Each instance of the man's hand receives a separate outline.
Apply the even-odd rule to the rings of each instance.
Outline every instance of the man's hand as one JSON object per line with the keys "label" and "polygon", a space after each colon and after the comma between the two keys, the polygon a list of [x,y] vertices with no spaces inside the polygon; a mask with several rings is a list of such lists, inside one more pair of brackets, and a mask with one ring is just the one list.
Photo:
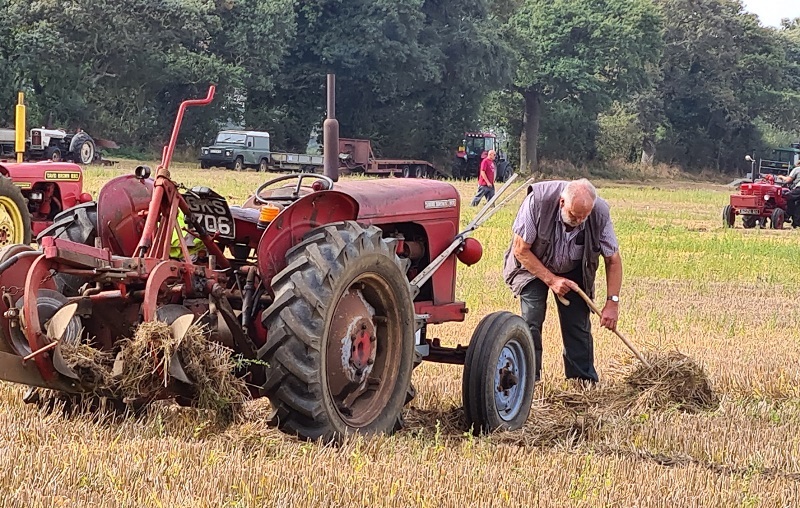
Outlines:
{"label": "man's hand", "polygon": [[563,296],[571,290],[577,289],[577,284],[573,281],[569,279],[561,277],[555,276],[552,280],[548,282],[548,286],[558,295]]}
{"label": "man's hand", "polygon": [[619,303],[611,301],[607,301],[607,302],[602,311],[601,320],[601,326],[605,327],[613,331],[617,329],[616,328],[619,316]]}

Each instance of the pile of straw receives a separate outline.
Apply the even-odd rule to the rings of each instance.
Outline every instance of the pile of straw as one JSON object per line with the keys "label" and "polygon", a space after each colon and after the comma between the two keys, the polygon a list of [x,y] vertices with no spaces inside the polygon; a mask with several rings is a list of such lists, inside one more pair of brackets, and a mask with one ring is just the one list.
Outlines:
{"label": "pile of straw", "polygon": [[240,415],[244,404],[248,397],[248,391],[244,381],[234,375],[234,365],[231,350],[215,342],[208,340],[199,326],[191,326],[183,338],[178,339],[172,336],[169,325],[163,322],[145,322],[138,326],[133,338],[122,341],[116,359],[122,361],[120,371],[113,372],[114,358],[110,353],[101,351],[84,344],[62,347],[62,354],[66,362],[80,377],[84,385],[93,387],[96,391],[113,394],[126,402],[152,401],[160,397],[164,389],[170,382],[169,363],[173,354],[177,354],[188,377],[193,381],[192,392],[189,398],[191,405],[199,409],[214,411],[222,421],[232,421]]}
{"label": "pile of straw", "polygon": [[544,393],[540,403],[533,406],[530,417],[522,429],[510,432],[499,432],[494,438],[500,442],[524,446],[550,446],[558,444],[570,445],[583,441],[594,441],[602,437],[605,426],[611,424],[614,420],[634,414],[675,409],[691,413],[714,410],[719,406],[719,400],[712,388],[704,369],[690,358],[678,352],[650,354],[646,358],[650,367],[638,362],[612,368],[612,378],[618,377],[622,380],[605,384],[576,384],[571,388],[559,390],[543,386]]}

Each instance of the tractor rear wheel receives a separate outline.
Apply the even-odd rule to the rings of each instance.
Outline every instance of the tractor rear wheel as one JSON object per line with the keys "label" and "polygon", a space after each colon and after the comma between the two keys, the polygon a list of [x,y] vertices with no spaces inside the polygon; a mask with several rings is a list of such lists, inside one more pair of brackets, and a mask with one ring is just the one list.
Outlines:
{"label": "tractor rear wheel", "polygon": [[770,222],[771,229],[783,229],[784,224],[785,220],[785,213],[783,209],[777,208],[773,210],[771,215]]}
{"label": "tractor rear wheel", "polygon": [[462,396],[467,424],[475,434],[499,430],[514,430],[522,427],[529,415],[533,396],[536,356],[531,332],[523,318],[508,311],[498,311],[484,317],[475,330],[468,346],[462,380]]}
{"label": "tractor rear wheel", "polygon": [[726,205],[723,210],[723,223],[724,227],[728,227],[729,228],[734,227],[735,221],[735,211],[731,205]]}
{"label": "tractor rear wheel", "polygon": [[72,159],[76,164],[81,164],[86,165],[90,164],[94,161],[95,151],[95,144],[92,138],[85,132],[79,132],[73,137],[69,148]]}
{"label": "tractor rear wheel", "polygon": [[30,244],[32,235],[30,214],[24,197],[20,189],[14,184],[10,178],[0,176],[0,248],[13,244]]}
{"label": "tractor rear wheel", "polygon": [[259,358],[268,364],[262,392],[269,398],[274,409],[274,421],[281,430],[305,439],[339,441],[347,435],[391,433],[400,427],[403,406],[412,398],[411,375],[415,357],[415,324],[413,303],[406,274],[407,264],[396,255],[395,240],[382,238],[381,230],[376,227],[363,228],[355,222],[349,221],[319,228],[309,233],[302,242],[286,253],[287,268],[272,278],[275,301],[262,315],[262,321],[268,332],[268,340],[259,352]]}

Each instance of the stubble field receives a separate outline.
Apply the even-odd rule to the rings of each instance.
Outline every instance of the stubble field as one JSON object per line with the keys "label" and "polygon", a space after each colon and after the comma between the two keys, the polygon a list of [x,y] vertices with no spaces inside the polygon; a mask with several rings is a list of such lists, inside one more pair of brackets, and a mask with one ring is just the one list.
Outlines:
{"label": "stubble field", "polygon": [[[610,202],[625,267],[619,328],[644,352],[678,350],[703,365],[721,401],[717,410],[689,414],[673,408],[620,411],[597,422],[589,414],[556,423],[572,430],[546,439],[530,434],[537,419],[551,418],[576,387],[564,381],[557,313],[551,296],[544,332],[543,382],[537,386],[528,430],[480,438],[466,434],[460,424],[461,367],[423,363],[413,374],[418,396],[406,409],[407,428],[394,436],[352,441],[339,448],[297,441],[264,424],[270,407],[266,401],[249,402],[245,422],[219,429],[208,416],[192,410],[159,405],[142,417],[112,421],[94,413],[70,417],[45,413],[20,401],[24,388],[0,382],[0,506],[189,506],[401,506],[627,506],[795,506],[800,498],[800,368],[800,313],[797,309],[800,287],[797,273],[800,231],[722,229],[721,210],[731,190],[722,186],[684,182],[618,183],[597,181],[600,194]],[[502,281],[501,264],[521,195],[475,234],[484,246],[484,259],[474,267],[459,266],[457,294],[471,308],[465,322],[432,327],[428,333],[449,345],[466,344],[482,315],[499,309],[520,310]],[[177,164],[172,177],[188,186],[204,183],[240,205],[267,175],[203,170]],[[614,368],[632,358],[621,342],[592,317],[601,387],[620,382]],[[96,195],[104,181],[133,167],[127,164],[115,170],[90,167],[86,172],[88,191]],[[462,226],[476,213],[467,205],[475,189],[475,182],[455,183],[462,196]],[[602,267],[598,282],[598,301],[606,298]]]}

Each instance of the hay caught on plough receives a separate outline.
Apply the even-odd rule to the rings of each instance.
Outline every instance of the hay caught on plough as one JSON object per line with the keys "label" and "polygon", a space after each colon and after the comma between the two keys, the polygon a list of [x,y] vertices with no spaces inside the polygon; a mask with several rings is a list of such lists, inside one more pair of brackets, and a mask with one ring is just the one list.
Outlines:
{"label": "hay caught on plough", "polygon": [[174,337],[169,325],[158,320],[140,324],[132,338],[121,342],[116,356],[84,344],[62,346],[62,354],[66,362],[81,378],[85,384],[94,388],[96,392],[114,395],[124,402],[145,402],[157,399],[170,382],[169,363],[174,354],[179,356],[185,372],[192,381],[191,393],[185,400],[198,409],[214,411],[222,421],[233,421],[240,415],[244,403],[249,396],[245,381],[234,375],[234,363],[231,350],[222,345],[207,339],[200,325],[191,325],[182,337]]}

